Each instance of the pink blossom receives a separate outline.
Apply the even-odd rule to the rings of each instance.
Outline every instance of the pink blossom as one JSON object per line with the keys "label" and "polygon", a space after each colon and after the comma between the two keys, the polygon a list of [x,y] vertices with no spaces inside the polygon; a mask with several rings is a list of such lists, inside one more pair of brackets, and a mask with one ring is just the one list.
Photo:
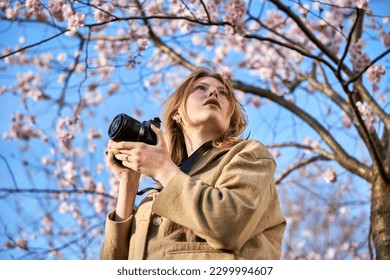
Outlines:
{"label": "pink blossom", "polygon": [[114,11],[114,7],[111,3],[107,3],[102,6],[94,5],[100,8],[99,9],[95,8],[94,11],[94,17],[96,22],[105,22],[111,20],[112,18],[111,13],[112,15]]}
{"label": "pink blossom", "polygon": [[200,34],[194,34],[196,35],[192,36],[191,40],[194,45],[199,45],[203,44],[204,40]]}
{"label": "pink blossom", "polygon": [[342,124],[344,127],[349,129],[349,127],[350,129],[352,125],[352,121],[350,117],[344,112],[343,111],[343,115]]}
{"label": "pink blossom", "polygon": [[135,116],[138,117],[142,117],[143,113],[142,108],[141,110],[138,106],[134,111]]}
{"label": "pink blossom", "polygon": [[91,128],[87,136],[88,139],[98,139],[102,137],[102,133],[101,132],[96,130],[95,128]]}
{"label": "pink blossom", "polygon": [[362,101],[358,101],[357,103],[356,101],[356,105],[361,114],[362,118],[370,133],[374,131],[374,126],[376,122],[376,116],[373,110],[369,104],[365,101],[361,102]]}
{"label": "pink blossom", "polygon": [[5,243],[4,241],[3,247],[7,249],[11,249],[15,247],[16,245],[16,244],[10,241],[6,241]]}
{"label": "pink blossom", "polygon": [[69,18],[73,15],[73,11],[71,7],[68,5],[64,4],[63,6],[62,4],[62,9],[63,17],[65,18]]}
{"label": "pink blossom", "polygon": [[255,97],[250,98],[249,103],[253,105],[256,108],[260,108],[261,106],[261,98],[259,96],[255,96]]}
{"label": "pink blossom", "polygon": [[155,74],[151,75],[149,79],[145,81],[145,86],[147,87],[151,87],[157,85],[162,82],[163,78],[161,74],[159,73],[160,74]]}
{"label": "pink blossom", "polygon": [[60,54],[59,52],[56,58],[59,63],[63,63],[66,59],[67,58],[67,54],[65,52],[61,52]]}
{"label": "pink blossom", "polygon": [[373,83],[376,84],[380,82],[382,76],[385,75],[386,71],[385,67],[382,65],[373,65],[368,69],[366,74],[367,74],[368,79]]}
{"label": "pink blossom", "polygon": [[356,4],[355,2],[356,7],[360,9],[367,10],[369,6],[369,0],[356,0]]}
{"label": "pink blossom", "polygon": [[328,183],[335,183],[337,180],[337,174],[335,170],[333,168],[329,167],[330,168],[327,168],[323,175],[323,179]]}
{"label": "pink blossom", "polygon": [[58,119],[56,127],[56,137],[58,140],[61,148],[67,151],[71,150],[71,142],[74,138],[76,133],[80,130],[82,126],[82,122],[79,120],[77,124],[72,120],[68,117],[66,117]]}
{"label": "pink blossom", "polygon": [[50,157],[46,155],[47,156],[42,157],[41,162],[43,165],[47,165],[51,162]]}
{"label": "pink blossom", "polygon": [[386,32],[387,31],[382,31],[379,36],[379,37],[386,48],[389,48],[390,46],[390,31]]}
{"label": "pink blossom", "polygon": [[19,13],[22,8],[22,6],[19,1],[16,1],[12,9],[10,6],[6,8],[5,13],[7,19],[16,19],[19,15]]}
{"label": "pink blossom", "polygon": [[8,89],[7,86],[4,85],[0,87],[0,96],[4,94],[7,90]]}
{"label": "pink blossom", "polygon": [[306,17],[310,8],[309,4],[305,3],[306,4],[296,4],[296,8],[298,11],[302,16],[302,17]]}
{"label": "pink blossom", "polygon": [[367,53],[363,53],[362,50],[363,49],[365,45],[365,41],[363,39],[359,39],[358,43],[352,44],[351,43],[350,51],[351,57],[351,61],[356,71],[361,71],[363,70],[369,65],[371,61]]}
{"label": "pink blossom", "polygon": [[232,23],[234,27],[226,26],[227,33],[230,34],[238,33],[240,34],[244,32],[246,28],[245,25],[244,21],[244,17],[246,13],[246,5],[245,1],[239,0],[228,0],[226,4],[225,5],[225,11],[226,13],[223,18],[225,20]]}
{"label": "pink blossom", "polygon": [[28,246],[28,244],[27,240],[23,239],[18,239],[16,242],[16,246],[20,248],[20,249],[27,250]]}
{"label": "pink blossom", "polygon": [[44,7],[43,6],[39,0],[26,0],[25,5],[28,9],[28,11],[32,14],[36,16],[43,12]]}
{"label": "pink blossom", "polygon": [[111,83],[110,84],[108,90],[108,94],[111,95],[117,92],[118,92],[119,88],[120,88],[120,84],[117,82],[113,82]]}
{"label": "pink blossom", "polygon": [[317,10],[316,11],[320,10],[321,6],[321,3],[316,1],[312,3],[312,6],[313,10]]}
{"label": "pink blossom", "polygon": [[283,29],[284,28],[286,23],[286,19],[284,15],[280,11],[276,10],[268,10],[267,13],[267,17],[265,21],[265,25],[269,28],[282,33]]}
{"label": "pink blossom", "polygon": [[10,133],[8,135],[7,133],[3,135],[4,139],[19,139],[28,140],[32,138],[39,138],[41,132],[38,130],[33,128],[32,125],[27,123],[26,118],[23,114],[16,112],[12,118],[12,124],[10,129]]}
{"label": "pink blossom", "polygon": [[149,40],[145,38],[139,38],[138,40],[137,38],[138,51],[140,52],[146,49],[146,48],[149,44]]}
{"label": "pink blossom", "polygon": [[49,0],[49,9],[51,13],[57,21],[61,22],[64,21],[64,17],[63,8],[64,4],[66,7],[66,0]]}
{"label": "pink blossom", "polygon": [[274,149],[276,150],[272,150],[271,153],[274,158],[276,158],[280,157],[281,153],[280,149]]}
{"label": "pink blossom", "polygon": [[67,78],[67,75],[66,75],[62,73],[58,75],[57,82],[59,84],[63,84]]}
{"label": "pink blossom", "polygon": [[70,16],[69,20],[68,21],[68,27],[70,30],[70,34],[75,35],[73,34],[77,33],[78,29],[84,26],[85,22],[84,23],[85,15],[86,14],[79,12],[78,12],[75,14]]}

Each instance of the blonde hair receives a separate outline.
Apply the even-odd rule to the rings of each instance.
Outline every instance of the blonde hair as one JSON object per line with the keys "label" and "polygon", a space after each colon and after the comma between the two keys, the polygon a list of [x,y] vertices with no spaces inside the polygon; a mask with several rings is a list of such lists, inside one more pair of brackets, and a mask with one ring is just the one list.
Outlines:
{"label": "blonde hair", "polygon": [[238,101],[236,97],[232,86],[229,80],[221,73],[203,68],[196,68],[185,80],[171,95],[164,103],[164,110],[163,119],[166,136],[167,144],[171,154],[172,161],[179,166],[188,156],[184,139],[182,128],[173,118],[178,112],[179,108],[183,109],[184,114],[188,114],[185,109],[186,107],[187,98],[192,89],[195,82],[204,77],[211,77],[216,79],[223,84],[229,95],[230,108],[233,112],[230,122],[228,130],[213,141],[213,147],[229,147],[243,140],[238,137],[245,129],[247,125],[247,118],[244,110],[242,106]]}

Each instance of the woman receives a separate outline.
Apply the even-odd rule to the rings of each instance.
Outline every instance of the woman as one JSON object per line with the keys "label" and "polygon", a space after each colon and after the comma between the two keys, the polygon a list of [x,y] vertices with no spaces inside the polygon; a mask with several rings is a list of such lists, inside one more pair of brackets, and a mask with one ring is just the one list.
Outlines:
{"label": "woman", "polygon": [[[109,213],[106,220],[105,237],[100,254],[100,259],[280,259],[285,220],[280,208],[274,181],[275,161],[269,152],[261,143],[251,140],[242,140],[238,138],[245,128],[247,122],[241,106],[236,99],[231,84],[223,75],[197,68],[167,100],[164,117],[165,137],[160,129],[152,127],[157,136],[157,142],[155,146],[137,142],[109,142],[107,166],[120,181],[117,205],[116,209]],[[156,190],[149,193],[134,211],[135,198],[138,190],[140,174],[152,177],[161,185],[161,191]],[[192,154],[190,162],[184,160]]]}

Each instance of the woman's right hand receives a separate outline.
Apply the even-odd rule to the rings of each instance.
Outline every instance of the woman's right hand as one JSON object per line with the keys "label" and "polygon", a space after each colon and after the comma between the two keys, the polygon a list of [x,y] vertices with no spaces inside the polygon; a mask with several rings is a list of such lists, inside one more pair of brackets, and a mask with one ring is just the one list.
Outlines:
{"label": "woman's right hand", "polygon": [[121,161],[117,160],[114,156],[121,153],[112,147],[112,143],[114,143],[111,139],[108,144],[107,152],[107,159],[106,163],[107,167],[116,177],[120,182],[118,193],[117,201],[117,205],[115,210],[114,221],[124,221],[134,212],[135,198],[138,190],[140,177],[141,174],[133,170],[122,165]]}
{"label": "woman's right hand", "polygon": [[141,174],[129,168],[124,166],[119,160],[115,158],[115,155],[119,154],[121,152],[114,148],[112,148],[112,143],[116,143],[111,140],[109,140],[109,141],[106,153],[107,153],[107,159],[106,163],[107,167],[115,176],[118,180],[123,181],[131,181],[135,183],[138,183]]}

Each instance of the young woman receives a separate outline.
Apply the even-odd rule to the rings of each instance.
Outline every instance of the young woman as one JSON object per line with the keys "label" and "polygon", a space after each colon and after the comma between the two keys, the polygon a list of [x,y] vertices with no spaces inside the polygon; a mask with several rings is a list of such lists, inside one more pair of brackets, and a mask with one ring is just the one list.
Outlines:
{"label": "young woman", "polygon": [[[221,74],[198,68],[184,82],[166,101],[164,119],[165,133],[153,126],[151,127],[157,136],[157,145],[152,145],[136,142],[109,142],[107,166],[119,180],[120,184],[116,209],[109,213],[106,220],[105,237],[100,254],[100,259],[281,259],[282,239],[286,224],[280,208],[278,197],[274,182],[275,161],[264,145],[255,140],[243,140],[237,137],[245,130],[247,122],[241,106],[237,100],[230,82]],[[161,184],[161,190],[150,191],[135,210],[135,198],[138,190],[140,173],[152,177]],[[185,160],[191,156],[190,164]]]}

